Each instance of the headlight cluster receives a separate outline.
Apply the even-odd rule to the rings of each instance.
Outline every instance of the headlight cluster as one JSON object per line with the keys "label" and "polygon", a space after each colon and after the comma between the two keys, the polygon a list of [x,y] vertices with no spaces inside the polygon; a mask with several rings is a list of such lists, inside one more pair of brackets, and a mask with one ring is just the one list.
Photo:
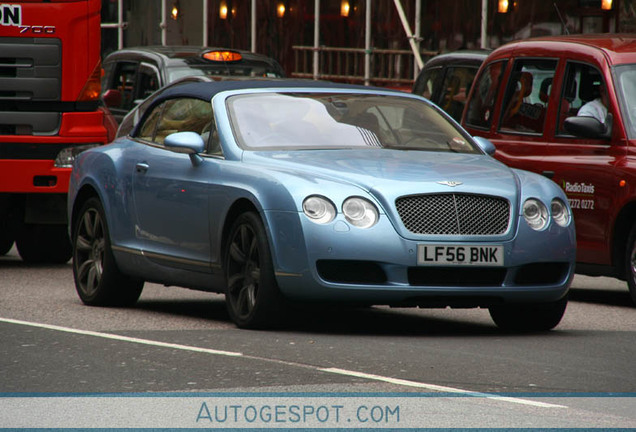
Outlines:
{"label": "headlight cluster", "polygon": [[[376,206],[370,201],[360,197],[349,197],[344,202],[342,206],[342,212],[345,218],[350,224],[360,228],[369,228],[377,223],[379,216]],[[336,207],[331,201],[326,198],[321,196],[313,195],[305,199],[303,203],[303,211],[307,217],[314,222],[320,224],[325,224],[331,222],[335,217],[337,213]]]}
{"label": "headlight cluster", "polygon": [[88,149],[100,146],[100,144],[94,144],[74,145],[67,147],[63,148],[57,155],[53,165],[57,168],[62,168],[60,167],[68,168],[72,167],[75,159],[78,154]]}
{"label": "headlight cluster", "polygon": [[557,198],[553,199],[550,206],[550,212],[547,208],[540,200],[531,197],[524,202],[522,210],[523,217],[531,228],[538,231],[544,229],[548,224],[550,215],[556,224],[563,227],[568,226],[571,221],[571,214],[566,204],[561,200]]}

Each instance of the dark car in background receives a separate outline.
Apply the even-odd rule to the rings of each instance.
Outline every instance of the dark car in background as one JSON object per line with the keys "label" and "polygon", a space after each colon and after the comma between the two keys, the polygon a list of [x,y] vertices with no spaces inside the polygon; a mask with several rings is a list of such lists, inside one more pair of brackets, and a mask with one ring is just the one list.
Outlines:
{"label": "dark car in background", "polygon": [[439,106],[456,120],[460,121],[465,104],[466,98],[478,69],[491,51],[487,50],[463,50],[436,56],[429,60],[419,74],[413,87],[412,92],[427,98]]}
{"label": "dark car in background", "polygon": [[102,97],[117,121],[120,122],[127,113],[139,103],[160,88],[179,79],[190,76],[205,76],[223,80],[229,77],[280,78],[286,76],[282,68],[273,58],[247,51],[231,49],[189,46],[147,46],[122,49],[109,54],[103,61],[104,75],[102,79]]}

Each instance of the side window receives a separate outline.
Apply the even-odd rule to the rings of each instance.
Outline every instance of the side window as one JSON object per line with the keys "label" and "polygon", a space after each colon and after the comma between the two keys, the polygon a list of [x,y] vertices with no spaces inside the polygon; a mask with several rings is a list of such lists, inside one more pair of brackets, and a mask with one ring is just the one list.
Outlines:
{"label": "side window", "polygon": [[121,101],[117,107],[125,110],[129,110],[133,108],[135,85],[137,69],[137,63],[127,62],[117,63],[115,67],[114,78],[110,88],[120,91],[121,97]]}
{"label": "side window", "polygon": [[156,132],[153,141],[159,144],[163,144],[165,137],[173,133],[188,131],[195,132],[201,135],[207,145],[209,141],[213,126],[213,120],[211,103],[197,99],[187,98],[170,99],[164,103],[164,107],[156,127]]}
{"label": "side window", "polygon": [[563,125],[565,119],[572,116],[592,116],[604,123],[607,112],[607,103],[605,89],[605,84],[601,73],[593,66],[586,64],[574,62],[568,62],[564,79],[560,101],[558,125],[557,134],[570,134],[564,130]]}
{"label": "side window", "polygon": [[159,74],[157,70],[150,65],[142,64],[139,71],[138,82],[136,94],[136,98],[141,100],[145,99],[157,90],[159,89]]}
{"label": "side window", "polygon": [[498,61],[490,64],[485,67],[479,78],[467,109],[466,123],[472,127],[489,129],[492,123],[494,107],[498,94],[502,75],[505,70],[507,63],[506,61]]}
{"label": "side window", "polygon": [[548,102],[558,61],[554,60],[516,60],[508,84],[502,108],[502,114],[500,130],[508,133],[513,132],[537,134],[543,133]]}
{"label": "side window", "polygon": [[161,116],[162,111],[166,103],[154,107],[150,114],[147,116],[138,131],[137,137],[144,140],[149,141],[154,141],[157,123]]}
{"label": "side window", "polygon": [[470,89],[476,73],[478,69],[474,67],[462,66],[447,69],[442,86],[442,94],[439,105],[445,111],[449,114],[456,120],[460,121],[466,101],[467,94]]}
{"label": "side window", "polygon": [[421,75],[419,76],[415,85],[413,93],[420,95],[430,100],[433,96],[436,88],[435,86],[441,76],[442,67],[437,68],[431,68],[423,71]]}

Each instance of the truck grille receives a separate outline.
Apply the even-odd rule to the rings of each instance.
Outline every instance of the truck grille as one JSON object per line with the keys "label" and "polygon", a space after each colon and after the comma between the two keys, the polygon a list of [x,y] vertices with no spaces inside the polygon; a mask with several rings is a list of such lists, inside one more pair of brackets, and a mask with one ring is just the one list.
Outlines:
{"label": "truck grille", "polygon": [[61,43],[59,39],[51,38],[1,38],[0,43],[0,101],[59,101],[61,97]]}
{"label": "truck grille", "polygon": [[450,194],[441,194],[419,195],[401,197],[396,200],[397,210],[404,225],[411,232],[418,234],[445,235],[499,235],[504,233],[508,230],[510,215],[510,204],[506,199],[490,196],[448,193]]}

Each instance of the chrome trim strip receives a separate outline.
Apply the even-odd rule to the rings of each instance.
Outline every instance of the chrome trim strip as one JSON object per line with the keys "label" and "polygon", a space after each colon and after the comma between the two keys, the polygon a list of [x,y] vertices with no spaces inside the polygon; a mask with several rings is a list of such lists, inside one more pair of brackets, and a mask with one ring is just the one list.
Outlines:
{"label": "chrome trim strip", "polygon": [[188,259],[150,252],[142,250],[119,246],[112,245],[112,250],[131,254],[145,257],[151,259],[160,260],[205,268],[207,269],[212,268],[220,269],[222,267],[219,265],[212,265],[211,263],[202,261]]}

